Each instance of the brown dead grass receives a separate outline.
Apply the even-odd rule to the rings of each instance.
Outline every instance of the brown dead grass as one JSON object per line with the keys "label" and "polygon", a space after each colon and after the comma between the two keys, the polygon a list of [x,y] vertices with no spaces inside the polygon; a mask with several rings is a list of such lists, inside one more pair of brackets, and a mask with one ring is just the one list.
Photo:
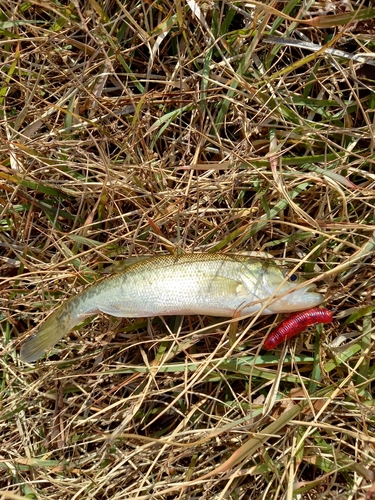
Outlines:
{"label": "brown dead grass", "polygon": [[[363,498],[372,488],[375,453],[372,346],[374,298],[374,165],[373,18],[350,22],[353,10],[371,8],[371,2],[304,2],[263,2],[264,8],[253,9],[258,2],[93,2],[31,2],[8,2],[2,8],[0,219],[2,357],[0,427],[0,498],[44,499],[205,498]],[[59,302],[102,275],[103,269],[124,257],[165,252],[267,252],[282,263],[297,266],[310,277],[321,276],[320,287],[336,317],[333,325],[307,332],[286,347],[264,355],[260,342],[281,318],[261,318],[249,329],[251,319],[238,323],[235,344],[228,343],[229,323],[195,317],[132,321],[100,317],[72,332],[48,358],[27,367],[18,360],[19,344]],[[267,35],[309,41],[331,49],[366,54],[370,65],[327,52],[270,43]],[[315,26],[292,21],[297,18],[315,22]]]}

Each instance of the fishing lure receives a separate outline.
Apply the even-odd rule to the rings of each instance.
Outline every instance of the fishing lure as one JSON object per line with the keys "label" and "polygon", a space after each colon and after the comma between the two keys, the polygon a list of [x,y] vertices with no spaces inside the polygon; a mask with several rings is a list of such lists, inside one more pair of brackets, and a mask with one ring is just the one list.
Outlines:
{"label": "fishing lure", "polygon": [[274,331],[269,334],[264,343],[264,347],[268,350],[273,349],[286,340],[296,336],[309,326],[324,323],[329,323],[333,321],[333,315],[328,309],[322,308],[314,308],[292,314],[282,322]]}

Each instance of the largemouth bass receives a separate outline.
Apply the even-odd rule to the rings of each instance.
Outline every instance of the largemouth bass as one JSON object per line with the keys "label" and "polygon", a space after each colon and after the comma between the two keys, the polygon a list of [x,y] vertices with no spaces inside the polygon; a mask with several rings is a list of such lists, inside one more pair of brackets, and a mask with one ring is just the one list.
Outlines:
{"label": "largemouth bass", "polygon": [[314,291],[315,285],[301,285],[302,280],[295,275],[288,276],[288,271],[274,264],[263,260],[242,256],[199,254],[189,254],[181,256],[158,256],[132,265],[122,272],[111,276],[85,288],[82,292],[66,301],[47,318],[37,333],[32,336],[21,346],[21,359],[26,362],[33,362],[42,356],[46,350],[52,347],[76,325],[86,318],[99,313],[105,313],[113,316],[135,318],[168,315],[186,315],[199,314],[223,317],[239,317],[255,313],[262,309],[262,315],[299,311],[317,306],[323,301],[322,295]]}

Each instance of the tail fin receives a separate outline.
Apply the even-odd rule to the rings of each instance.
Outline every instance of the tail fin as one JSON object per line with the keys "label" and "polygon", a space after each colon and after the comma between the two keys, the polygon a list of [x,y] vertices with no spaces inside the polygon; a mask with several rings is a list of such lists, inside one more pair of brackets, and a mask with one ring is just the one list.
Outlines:
{"label": "tail fin", "polygon": [[71,328],[77,324],[81,319],[70,312],[69,313],[68,301],[51,314],[45,322],[41,326],[39,330],[27,340],[21,347],[20,356],[21,360],[25,362],[32,362],[42,357],[47,349],[51,348],[62,338],[69,332]]}

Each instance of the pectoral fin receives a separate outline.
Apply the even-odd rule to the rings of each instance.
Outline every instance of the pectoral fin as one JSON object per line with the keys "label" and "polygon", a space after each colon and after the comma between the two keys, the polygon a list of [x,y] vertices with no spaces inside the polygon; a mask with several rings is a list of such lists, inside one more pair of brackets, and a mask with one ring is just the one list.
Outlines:
{"label": "pectoral fin", "polygon": [[216,295],[221,295],[225,294],[226,296],[230,295],[239,297],[247,295],[247,291],[245,287],[242,282],[229,278],[225,276],[207,274],[207,292]]}

